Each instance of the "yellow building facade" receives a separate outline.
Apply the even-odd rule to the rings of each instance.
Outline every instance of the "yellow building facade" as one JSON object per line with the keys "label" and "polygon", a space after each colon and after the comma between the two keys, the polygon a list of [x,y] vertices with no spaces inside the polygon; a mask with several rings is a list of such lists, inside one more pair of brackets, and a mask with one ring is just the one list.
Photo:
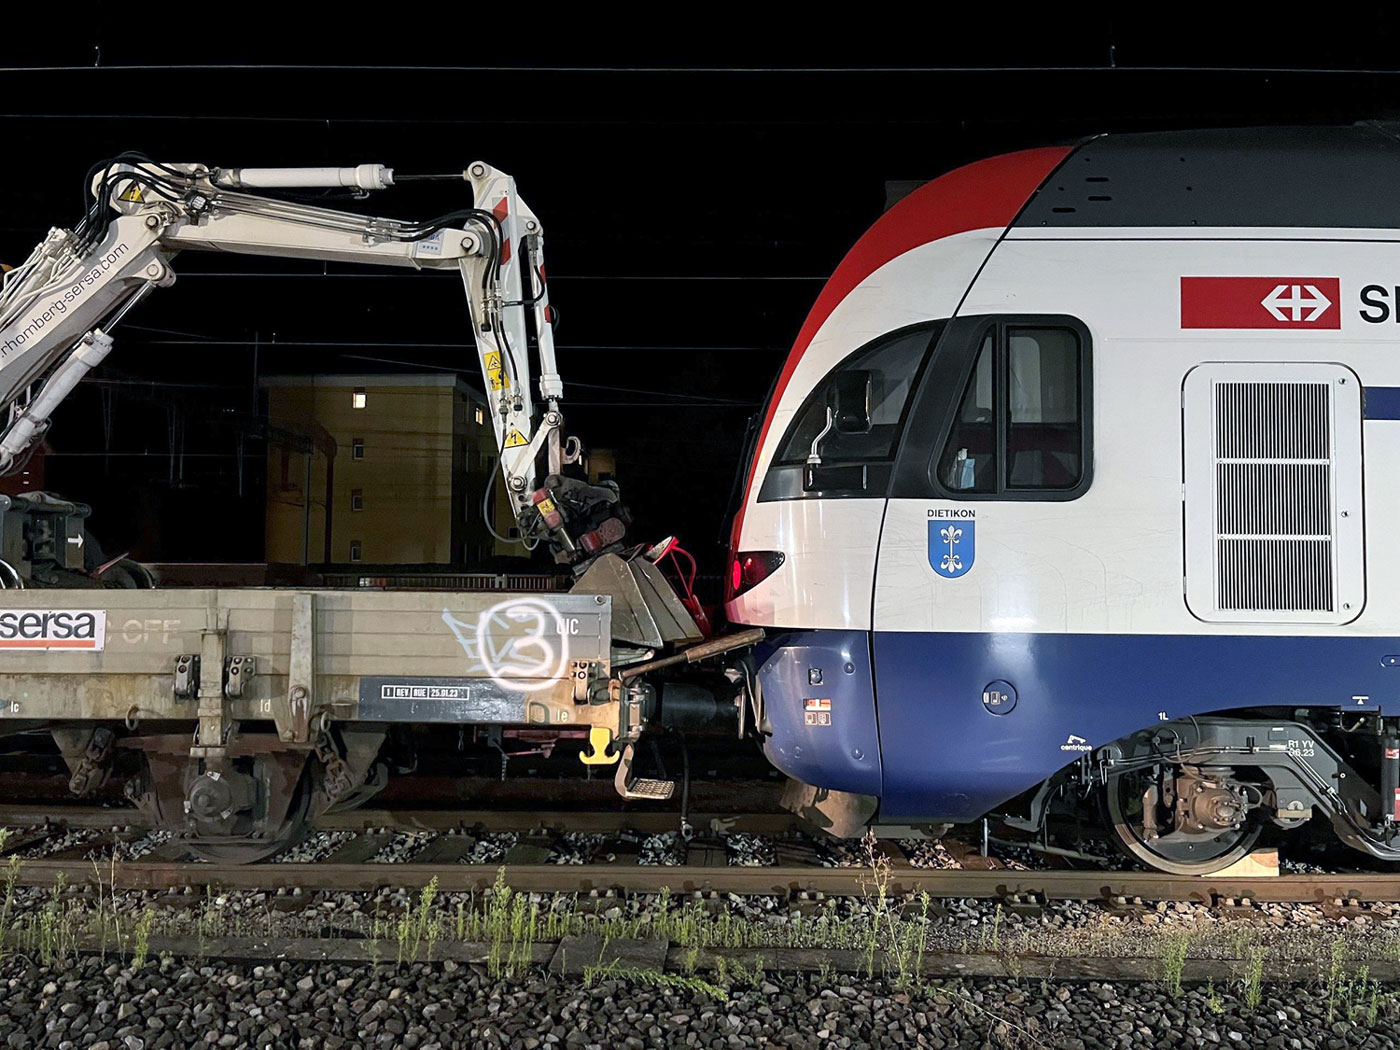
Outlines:
{"label": "yellow building facade", "polygon": [[[269,439],[267,473],[266,560],[271,563],[453,566],[468,569],[479,567],[497,551],[481,515],[486,483],[496,469],[496,451],[484,396],[450,374],[425,375],[338,375],[265,377]],[[492,523],[508,523],[509,514],[495,485]]]}

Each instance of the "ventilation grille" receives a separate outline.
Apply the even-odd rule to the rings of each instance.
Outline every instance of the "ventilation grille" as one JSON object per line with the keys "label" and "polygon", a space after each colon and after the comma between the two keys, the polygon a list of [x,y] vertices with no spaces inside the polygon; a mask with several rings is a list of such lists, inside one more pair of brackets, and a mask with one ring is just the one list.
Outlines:
{"label": "ventilation grille", "polygon": [[1336,611],[1331,384],[1323,382],[1220,382],[1214,385],[1215,607],[1222,611],[1332,613]]}

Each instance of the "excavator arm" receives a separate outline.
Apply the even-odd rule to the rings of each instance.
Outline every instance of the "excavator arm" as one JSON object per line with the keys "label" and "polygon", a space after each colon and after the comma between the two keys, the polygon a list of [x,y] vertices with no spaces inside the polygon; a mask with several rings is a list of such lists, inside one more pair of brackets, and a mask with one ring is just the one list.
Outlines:
{"label": "excavator arm", "polygon": [[[347,189],[363,195],[395,185],[394,170],[377,164],[346,168],[211,168],[196,164],[162,164],[129,154],[90,171],[91,206],[74,229],[52,229],[24,263],[5,274],[0,291],[0,406],[7,414],[0,429],[0,473],[18,468],[48,429],[55,409],[113,347],[111,332],[129,310],[154,290],[176,282],[172,262],[181,251],[198,250],[459,272],[467,299],[470,329],[493,420],[501,473],[520,534],[528,547],[546,541],[558,562],[582,568],[602,553],[619,548],[627,520],[615,488],[590,485],[561,473],[581,456],[577,439],[566,439],[542,248],[543,226],[518,195],[513,178],[479,161],[460,175],[471,186],[474,205],[426,222],[408,222],[313,206],[295,200],[247,192]],[[531,335],[538,364],[538,402],[532,388]]]}

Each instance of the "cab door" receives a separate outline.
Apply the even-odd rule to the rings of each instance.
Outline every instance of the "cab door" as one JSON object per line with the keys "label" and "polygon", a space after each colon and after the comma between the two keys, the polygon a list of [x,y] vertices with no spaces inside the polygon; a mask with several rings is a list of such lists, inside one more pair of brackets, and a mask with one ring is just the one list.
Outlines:
{"label": "cab door", "polygon": [[1057,726],[1043,701],[1043,632],[1071,631],[1068,575],[1083,570],[1086,554],[1074,544],[1079,501],[1092,482],[1091,340],[1087,328],[1075,318],[1053,314],[958,317],[949,324],[916,393],[892,481],[877,557],[872,647],[884,774],[883,815],[972,819],[1012,793],[1005,786],[1025,778],[1029,743]]}

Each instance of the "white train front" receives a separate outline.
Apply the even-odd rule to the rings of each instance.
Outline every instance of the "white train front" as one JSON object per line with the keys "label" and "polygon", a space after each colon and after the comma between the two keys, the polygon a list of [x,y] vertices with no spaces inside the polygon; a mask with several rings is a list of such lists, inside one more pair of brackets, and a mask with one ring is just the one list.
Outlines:
{"label": "white train front", "polygon": [[768,759],[807,787],[803,801],[836,831],[971,821],[994,811],[1034,829],[1055,806],[1106,807],[1107,821],[1129,852],[1162,869],[1200,873],[1225,867],[1252,847],[1263,829],[1330,825],[1347,844],[1384,858],[1400,858],[1400,417],[1400,132],[1384,125],[1101,136],[1072,148],[1042,148],[979,162],[936,179],[893,206],[850,251],[817,300],[765,408],[736,521],[727,612],[732,622],[769,628],[758,671]]}

